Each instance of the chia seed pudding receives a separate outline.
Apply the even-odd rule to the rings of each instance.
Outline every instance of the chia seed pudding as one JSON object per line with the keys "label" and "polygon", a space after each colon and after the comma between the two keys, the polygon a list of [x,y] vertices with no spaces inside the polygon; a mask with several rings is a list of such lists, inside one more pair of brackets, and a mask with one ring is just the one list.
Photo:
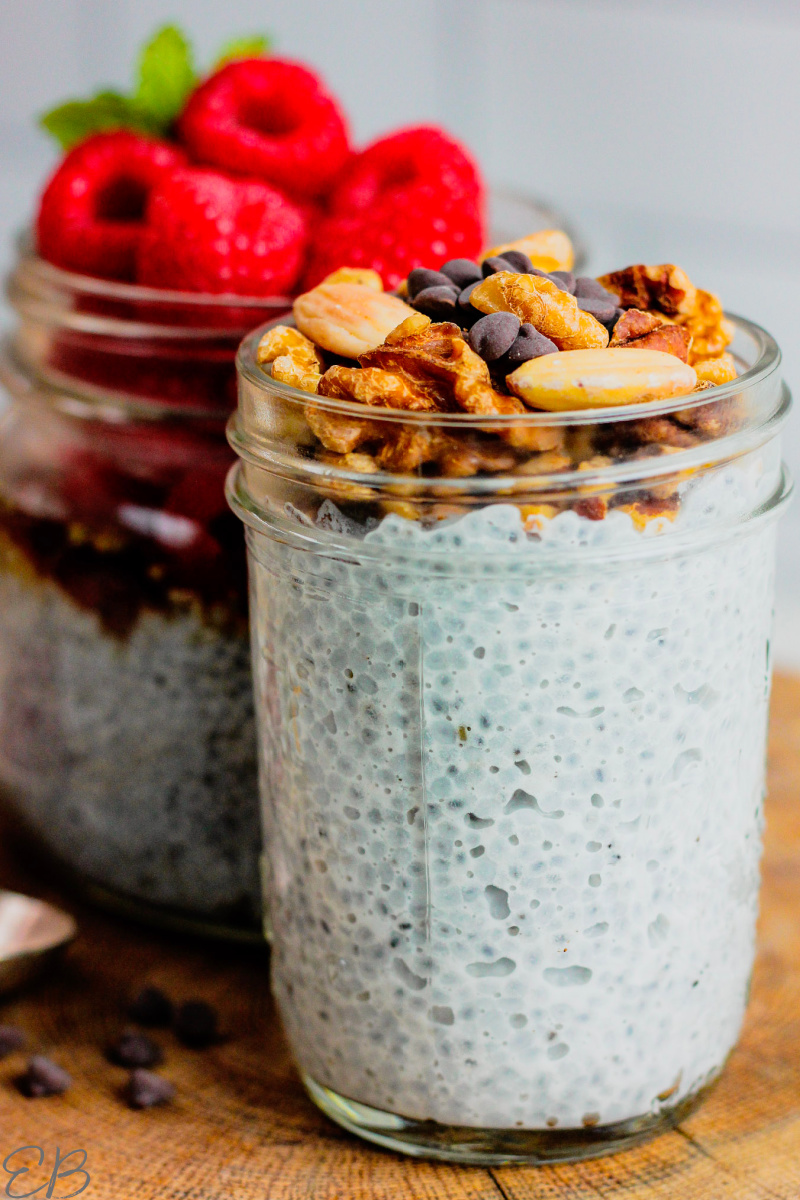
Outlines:
{"label": "chia seed pudding", "polygon": [[[787,407],[774,342],[754,326],[724,318],[718,301],[673,266],[633,267],[595,281],[535,269],[521,249],[504,261],[501,247],[465,296],[449,296],[447,271],[461,282],[475,267],[460,261],[410,275],[402,294],[416,312],[365,294],[372,281],[334,279],[296,301],[296,327],[273,326],[247,340],[240,353],[240,405],[230,438],[243,459],[229,481],[229,499],[248,529],[256,702],[273,950],[272,984],[294,1055],[313,1099],[344,1127],[392,1148],[463,1162],[553,1161],[613,1150],[675,1122],[693,1109],[722,1069],[742,1026],[753,959],[762,825],[775,519],[788,493],[776,436]],[[439,319],[446,302],[455,313],[467,302],[490,316]],[[365,317],[398,326],[365,333]],[[383,341],[356,354],[354,337]]]}
{"label": "chia seed pudding", "polygon": [[244,928],[256,925],[260,907],[258,869],[259,820],[253,799],[256,783],[252,694],[243,587],[238,602],[174,586],[175,579],[144,538],[118,539],[112,546],[87,536],[75,546],[76,527],[7,510],[0,520],[0,663],[0,786],[23,826],[87,885],[163,912]]}
{"label": "chia seed pudding", "polygon": [[7,284],[16,322],[0,354],[0,382],[7,394],[0,430],[0,797],[11,817],[89,898],[153,922],[254,941],[262,940],[260,846],[244,537],[225,500],[224,481],[233,457],[225,439],[225,422],[235,399],[237,346],[246,330],[288,308],[281,297],[232,297],[200,292],[173,292],[73,273],[44,260],[24,241]]}
{"label": "chia seed pudding", "polygon": [[[762,813],[773,548],[771,531],[673,556],[663,549],[619,567],[605,557],[642,539],[626,515],[610,516],[600,532],[589,519],[570,512],[554,519],[541,544],[526,538],[517,508],[499,505],[464,517],[435,534],[391,515],[362,542],[402,561],[334,563],[252,540],[260,692],[275,698],[266,719],[265,792],[273,854],[273,984],[299,1065],[316,1082],[377,1109],[449,1125],[533,1129],[616,1124],[693,1095],[718,1074],[739,1032],[752,962]],[[547,562],[544,549],[594,550],[577,572]],[[486,582],[481,567],[495,553],[506,556],[502,577]],[[693,526],[689,506],[674,533]]]}

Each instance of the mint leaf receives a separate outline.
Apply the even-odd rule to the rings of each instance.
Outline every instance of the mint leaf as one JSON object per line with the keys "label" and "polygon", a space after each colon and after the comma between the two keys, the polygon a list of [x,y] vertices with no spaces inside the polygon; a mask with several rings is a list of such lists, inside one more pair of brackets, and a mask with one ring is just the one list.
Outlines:
{"label": "mint leaf", "polygon": [[187,40],[176,26],[165,26],[156,33],[143,49],[139,61],[138,82],[134,100],[137,106],[152,118],[161,129],[165,130],[180,113],[196,81],[191,48]]}
{"label": "mint leaf", "polygon": [[235,39],[227,43],[223,48],[214,66],[214,71],[227,63],[238,59],[267,56],[271,48],[271,39],[263,35],[252,35]]}
{"label": "mint leaf", "polygon": [[120,128],[129,128],[148,133],[157,132],[154,122],[141,110],[126,97],[116,92],[104,91],[87,100],[71,101],[56,107],[40,117],[39,124],[57,140],[63,150],[68,150],[92,134]]}

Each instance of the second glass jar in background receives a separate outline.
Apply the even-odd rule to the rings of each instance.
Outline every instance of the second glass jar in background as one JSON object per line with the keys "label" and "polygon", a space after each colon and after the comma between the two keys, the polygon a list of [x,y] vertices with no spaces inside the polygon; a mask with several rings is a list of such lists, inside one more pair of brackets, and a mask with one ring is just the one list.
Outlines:
{"label": "second glass jar in background", "polygon": [[[0,795],[24,826],[95,898],[150,918],[237,937],[261,938],[260,840],[247,624],[246,569],[242,528],[224,502],[223,480],[232,456],[224,437],[224,423],[236,397],[234,355],[245,332],[288,309],[289,300],[172,293],[74,275],[47,264],[23,246],[8,285],[18,322],[0,358],[0,377],[12,402],[0,429]],[[491,241],[499,243],[563,221],[545,207],[514,195],[491,195]]]}
{"label": "second glass jar in background", "polygon": [[24,828],[95,898],[152,919],[187,925],[197,930],[258,938],[260,929],[259,834],[247,616],[246,566],[241,528],[225,504],[224,479],[232,457],[223,433],[235,390],[234,354],[242,334],[260,319],[285,310],[287,302],[173,294],[70,275],[23,251],[8,288],[19,321],[4,349],[0,369],[11,402],[0,424],[0,783],[3,801]]}

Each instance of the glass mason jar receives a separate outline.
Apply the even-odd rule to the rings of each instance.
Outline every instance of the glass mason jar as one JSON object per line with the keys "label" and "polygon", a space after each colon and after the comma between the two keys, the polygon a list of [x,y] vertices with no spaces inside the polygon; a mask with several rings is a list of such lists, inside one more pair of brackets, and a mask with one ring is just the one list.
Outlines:
{"label": "glass mason jar", "polygon": [[[229,434],[241,460],[229,478],[229,499],[247,527],[261,790],[266,835],[273,987],[293,1051],[311,1096],[335,1121],[371,1140],[409,1153],[475,1163],[567,1160],[619,1149],[687,1116],[720,1072],[741,1028],[753,958],[762,818],[775,522],[790,493],[777,438],[789,404],[773,339],[753,324],[734,318],[741,376],[735,382],[673,401],[613,410],[491,418],[379,410],[383,437],[446,432],[481,455],[519,432],[561,449],[496,473],[457,478],[381,474],[352,459],[346,469],[315,449],[304,415],[312,403],[334,419],[364,417],[364,406],[305,394],[272,380],[255,362],[256,332],[240,350],[240,400]],[[674,433],[670,454],[645,439],[660,429]]]}
{"label": "glass mason jar", "polygon": [[170,293],[73,275],[47,264],[24,248],[9,281],[9,296],[18,320],[0,355],[0,376],[11,400],[0,423],[0,793],[15,817],[95,898],[152,918],[234,936],[260,937],[259,827],[247,616],[246,566],[242,530],[224,500],[224,479],[232,458],[223,429],[235,398],[235,348],[248,328],[286,309],[287,301]]}

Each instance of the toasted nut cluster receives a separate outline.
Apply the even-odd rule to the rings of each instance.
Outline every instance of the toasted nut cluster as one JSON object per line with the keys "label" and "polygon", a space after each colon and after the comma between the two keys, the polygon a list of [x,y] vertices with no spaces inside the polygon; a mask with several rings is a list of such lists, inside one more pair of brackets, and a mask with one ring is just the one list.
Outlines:
{"label": "toasted nut cluster", "polygon": [[695,361],[695,368],[698,380],[715,386],[731,381],[737,377],[736,367],[732,354],[725,352],[714,358],[705,358]]}
{"label": "toasted nut cluster", "polygon": [[642,310],[662,314],[685,329],[691,340],[688,349],[688,362],[692,365],[707,358],[716,358],[722,354],[732,339],[732,328],[725,319],[720,301],[714,294],[695,287],[682,269],[671,264],[652,266],[637,264],[601,277],[599,281],[605,288],[617,295],[621,308]]}
{"label": "toasted nut cluster", "polygon": [[383,280],[379,273],[369,268],[342,267],[327,276],[322,282],[326,284],[350,283],[364,286],[378,292],[383,292]]}
{"label": "toasted nut cluster", "polygon": [[512,312],[523,322],[527,322],[556,345],[560,351],[606,347],[609,340],[608,330],[591,314],[579,308],[577,299],[567,291],[561,289],[549,279],[531,274],[519,274],[504,271],[488,276],[470,295],[470,303],[483,313]]}
{"label": "toasted nut cluster", "polygon": [[346,282],[327,282],[296,298],[293,308],[297,328],[322,349],[341,356],[355,358],[382,343],[388,333],[413,313],[412,309],[396,296],[380,292],[362,283]]}
{"label": "toasted nut cluster", "polygon": [[598,278],[598,282],[609,291],[617,295],[621,308],[652,309],[670,316],[687,315],[695,310],[696,302],[696,289],[682,269],[672,264],[653,266],[637,264]]}
{"label": "toasted nut cluster", "polygon": [[560,230],[541,230],[526,237],[488,249],[481,257],[481,263],[489,258],[505,255],[507,251],[517,251],[528,256],[534,267],[547,272],[556,270],[571,271],[574,264],[574,250],[570,239],[567,234]]}
{"label": "toasted nut cluster", "polygon": [[693,363],[721,356],[733,338],[733,329],[729,322],[725,320],[721,303],[716,295],[697,288],[695,309],[680,321],[692,335],[691,355],[689,361]]}
{"label": "toasted nut cluster", "polygon": [[[736,378],[736,362],[726,350],[732,334],[717,296],[696,287],[675,264],[633,265],[596,279],[572,274],[574,255],[567,236],[551,229],[487,251],[479,262],[454,258],[436,269],[415,268],[398,295],[385,293],[376,272],[345,266],[294,302],[295,328],[277,325],[262,337],[256,357],[279,380],[320,397],[304,406],[308,426],[318,443],[317,458],[324,467],[336,468],[325,487],[340,500],[377,503],[383,510],[418,518],[423,510],[412,482],[397,479],[370,486],[369,476],[381,473],[461,479],[483,474],[503,475],[502,489],[517,502],[530,532],[567,506],[592,520],[602,520],[611,508],[621,508],[642,529],[658,517],[671,522],[678,508],[678,488],[692,469],[668,471],[639,491],[615,490],[591,477],[613,462],[672,455],[723,435],[738,421],[736,398],[702,403],[688,398]],[[547,423],[546,414],[629,406],[687,396],[687,407],[665,415],[564,426]],[[570,501],[551,498],[547,490],[561,471],[587,474]],[[440,414],[468,414],[479,420],[478,429],[451,429]],[[424,510],[427,518],[453,515],[453,504],[435,503]]]}
{"label": "toasted nut cluster", "polygon": [[272,364],[272,377],[306,392],[316,392],[322,376],[323,363],[322,357],[313,342],[296,329],[285,326],[276,326],[266,332],[260,341],[256,353],[257,362],[263,365]]}
{"label": "toasted nut cluster", "polygon": [[671,323],[656,313],[629,308],[616,322],[609,346],[657,350],[674,355],[684,362],[688,362],[692,338],[688,330],[681,326]]}
{"label": "toasted nut cluster", "polygon": [[603,350],[577,350],[541,357],[525,363],[508,377],[507,383],[530,407],[552,411],[569,411],[577,409],[615,407],[688,394],[694,390],[697,379],[694,369],[674,355],[657,350],[616,347]]}

